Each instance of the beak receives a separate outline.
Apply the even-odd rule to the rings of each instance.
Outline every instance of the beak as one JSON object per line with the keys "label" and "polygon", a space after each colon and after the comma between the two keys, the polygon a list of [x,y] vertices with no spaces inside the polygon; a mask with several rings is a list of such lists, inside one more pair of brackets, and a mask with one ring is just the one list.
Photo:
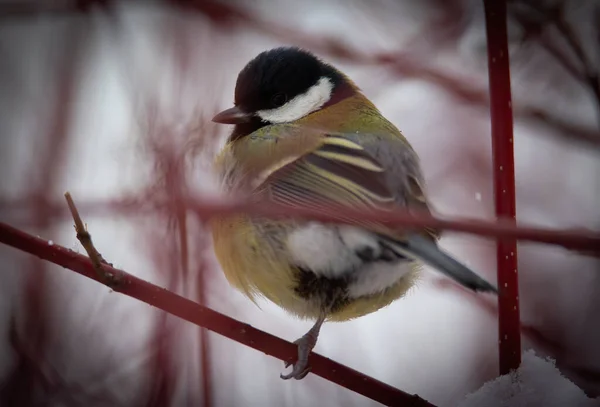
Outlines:
{"label": "beak", "polygon": [[250,121],[251,115],[242,111],[237,107],[232,107],[221,112],[214,116],[212,120],[214,122],[224,124],[237,124],[246,123]]}

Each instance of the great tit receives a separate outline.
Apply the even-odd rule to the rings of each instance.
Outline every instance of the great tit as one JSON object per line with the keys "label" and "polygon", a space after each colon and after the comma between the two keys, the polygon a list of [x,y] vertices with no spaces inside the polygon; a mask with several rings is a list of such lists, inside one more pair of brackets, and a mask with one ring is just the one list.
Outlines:
{"label": "great tit", "polygon": [[[346,75],[305,50],[293,47],[284,47],[262,52],[247,64],[239,74],[236,82],[234,106],[216,115],[213,122],[236,125],[214,163],[226,191],[292,207],[329,208],[333,205],[345,205],[355,209],[386,208],[429,213],[418,156],[398,129],[380,113],[374,105]],[[403,296],[416,281],[421,263],[427,264],[474,291],[497,292],[494,286],[438,248],[438,230],[409,231],[370,223],[347,224],[235,215],[215,218],[212,222],[214,249],[227,280],[252,300],[260,294],[295,316],[316,321],[313,327],[297,341],[298,357],[290,373],[280,377],[302,379],[309,372],[308,357],[315,345],[324,320],[345,321],[374,312]]]}

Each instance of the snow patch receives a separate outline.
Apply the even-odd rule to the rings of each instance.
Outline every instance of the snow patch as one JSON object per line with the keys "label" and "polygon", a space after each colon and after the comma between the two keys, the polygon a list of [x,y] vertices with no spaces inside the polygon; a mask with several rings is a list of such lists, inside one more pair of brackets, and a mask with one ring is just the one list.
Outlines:
{"label": "snow patch", "polygon": [[553,359],[543,359],[535,355],[535,351],[528,351],[523,354],[522,363],[519,369],[507,375],[501,376],[496,379],[485,384],[477,391],[467,396],[458,407],[478,407],[482,406],[491,407],[561,407],[565,406],[576,407],[600,407],[600,398],[594,399],[588,398],[582,390],[560,373]]}

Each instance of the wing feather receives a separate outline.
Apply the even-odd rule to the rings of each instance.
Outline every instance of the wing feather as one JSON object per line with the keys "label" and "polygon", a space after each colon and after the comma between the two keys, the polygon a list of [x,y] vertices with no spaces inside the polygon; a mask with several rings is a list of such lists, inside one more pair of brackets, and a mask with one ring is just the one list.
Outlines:
{"label": "wing feather", "polygon": [[318,208],[331,204],[345,205],[357,208],[382,208],[389,207],[395,200],[387,186],[383,167],[358,144],[338,136],[324,136],[320,146],[312,151],[283,166],[279,166],[267,176],[259,189],[268,194],[269,199],[280,204]]}
{"label": "wing feather", "polygon": [[[398,198],[388,186],[384,167],[359,144],[341,135],[324,135],[320,144],[312,150],[282,165],[279,163],[262,173],[261,182],[256,191],[260,194],[265,194],[270,201],[286,206],[308,208],[316,210],[326,210],[329,205],[341,205],[360,210],[390,210],[398,205]],[[417,176],[406,174],[408,189],[404,200],[411,209],[428,211],[427,202]],[[353,222],[373,231],[393,239],[403,239],[404,235],[401,231],[392,229],[383,225],[353,219]],[[435,240],[437,231],[427,229],[425,233]]]}

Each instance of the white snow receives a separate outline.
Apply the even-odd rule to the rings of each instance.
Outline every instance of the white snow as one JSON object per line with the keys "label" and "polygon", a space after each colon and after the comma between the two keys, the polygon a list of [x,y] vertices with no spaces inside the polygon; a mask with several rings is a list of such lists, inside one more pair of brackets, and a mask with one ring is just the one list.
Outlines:
{"label": "white snow", "polygon": [[507,375],[501,376],[494,380],[486,383],[477,391],[467,396],[458,407],[477,407],[481,406],[492,407],[561,407],[566,406],[575,407],[600,406],[600,398],[594,399],[588,398],[583,391],[567,378],[562,375],[552,359],[546,359],[536,356],[535,352],[531,350],[523,353],[521,366],[515,371]]}

